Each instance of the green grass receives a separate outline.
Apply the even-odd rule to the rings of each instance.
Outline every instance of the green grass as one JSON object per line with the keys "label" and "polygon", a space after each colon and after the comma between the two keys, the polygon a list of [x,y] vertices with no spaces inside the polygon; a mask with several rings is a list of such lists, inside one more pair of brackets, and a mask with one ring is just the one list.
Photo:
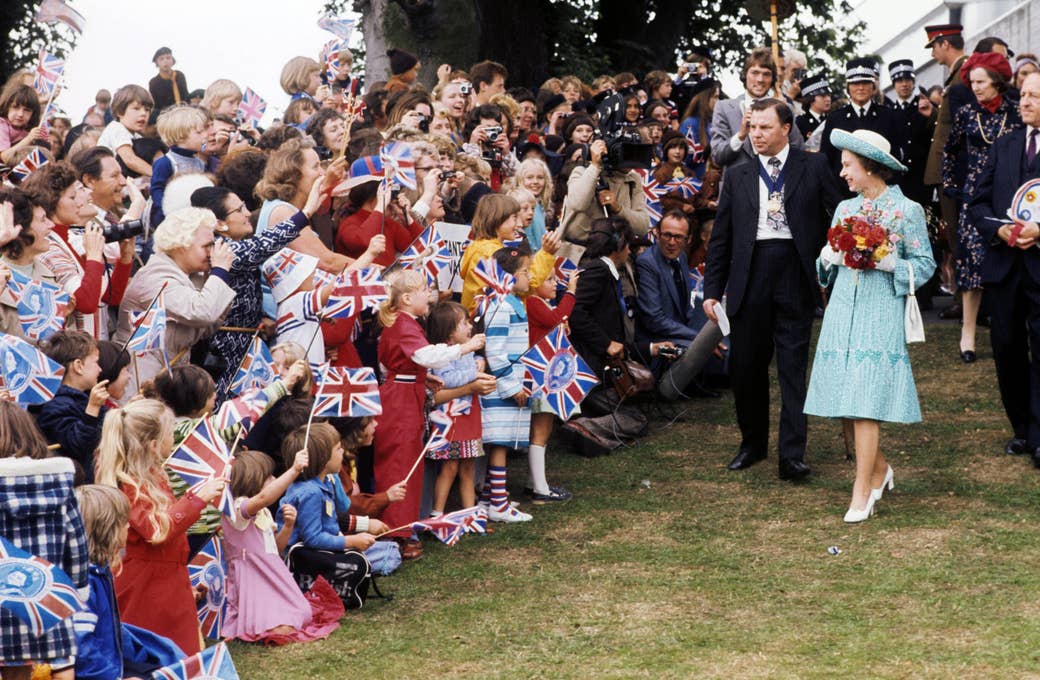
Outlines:
{"label": "green grass", "polygon": [[[882,445],[895,470],[896,489],[878,504],[878,515],[860,526],[843,524],[853,476],[837,421],[811,418],[808,460],[814,472],[811,483],[796,486],[777,480],[775,457],[738,474],[724,469],[739,441],[731,397],[690,402],[683,422],[654,421],[651,436],[606,458],[586,459],[551,448],[550,477],[576,493],[571,503],[532,509],[535,519],[526,525],[497,526],[493,536],[467,537],[453,550],[425,539],[426,557],[379,583],[395,596],[392,602],[375,600],[344,618],[340,629],[327,640],[275,650],[232,642],[232,654],[244,680],[297,678],[538,677],[878,677],[1040,677],[1040,536],[1035,529],[1040,475],[1027,459],[1002,455],[1008,430],[999,401],[987,335],[979,333],[980,362],[966,367],[956,359],[957,327],[931,324],[927,344],[911,349],[924,415],[922,425],[882,427]],[[518,493],[526,463],[510,460],[511,488]]]}

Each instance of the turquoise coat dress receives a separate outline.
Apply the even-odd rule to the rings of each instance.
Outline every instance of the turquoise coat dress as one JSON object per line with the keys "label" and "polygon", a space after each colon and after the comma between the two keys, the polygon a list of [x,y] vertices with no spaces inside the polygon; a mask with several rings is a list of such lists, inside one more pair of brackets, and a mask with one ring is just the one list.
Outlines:
{"label": "turquoise coat dress", "polygon": [[817,272],[821,286],[834,285],[825,313],[814,360],[804,412],[816,416],[909,423],[921,421],[921,414],[904,333],[904,311],[909,288],[909,269],[913,267],[916,288],[931,278],[935,268],[922,207],[904,196],[898,186],[891,186],[872,203],[860,195],[838,204],[833,223],[863,212],[875,212],[890,234],[897,234],[895,271],[857,270],[838,265],[825,269],[817,259]]}

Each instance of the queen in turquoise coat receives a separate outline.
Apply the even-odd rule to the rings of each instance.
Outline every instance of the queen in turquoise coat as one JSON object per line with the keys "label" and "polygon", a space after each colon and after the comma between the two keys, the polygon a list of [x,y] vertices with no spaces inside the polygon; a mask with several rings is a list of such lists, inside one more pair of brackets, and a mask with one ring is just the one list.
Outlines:
{"label": "queen in turquoise coat", "polygon": [[904,316],[912,270],[915,288],[924,284],[935,270],[922,207],[904,196],[898,186],[886,184],[902,165],[888,153],[888,142],[878,134],[863,130],[850,134],[835,129],[831,141],[842,150],[842,176],[858,195],[837,205],[833,224],[855,215],[869,216],[888,231],[894,249],[870,269],[854,269],[844,265],[844,256],[826,244],[816,264],[821,287],[833,284],[819,337],[805,404],[806,414],[843,419],[846,430],[856,444],[857,474],[847,521],[861,521],[871,515],[873,505],[892,484],[892,471],[878,448],[879,421],[913,423],[922,418],[904,333]]}

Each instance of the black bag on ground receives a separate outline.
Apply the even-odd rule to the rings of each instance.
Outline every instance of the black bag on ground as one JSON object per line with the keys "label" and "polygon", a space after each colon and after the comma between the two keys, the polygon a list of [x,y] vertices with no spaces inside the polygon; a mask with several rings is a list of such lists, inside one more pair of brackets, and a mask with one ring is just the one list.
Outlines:
{"label": "black bag on ground", "polygon": [[307,548],[298,543],[289,548],[286,558],[286,563],[292,573],[297,584],[303,592],[308,592],[319,574],[326,579],[340,598],[347,610],[360,609],[366,602],[371,581],[371,567],[364,554],[355,550],[331,551]]}

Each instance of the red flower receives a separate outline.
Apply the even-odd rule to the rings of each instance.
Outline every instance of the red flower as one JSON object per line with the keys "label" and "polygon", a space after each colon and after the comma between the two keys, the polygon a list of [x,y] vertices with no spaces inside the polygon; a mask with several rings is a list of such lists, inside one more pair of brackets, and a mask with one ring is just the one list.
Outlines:
{"label": "red flower", "polygon": [[852,233],[847,232],[843,232],[838,239],[839,250],[847,252],[852,251],[856,245],[856,240]]}
{"label": "red flower", "polygon": [[887,231],[882,227],[876,226],[870,229],[869,241],[872,246],[879,246],[887,240]]}
{"label": "red flower", "polygon": [[861,218],[856,218],[852,226],[852,233],[857,236],[867,236],[870,229],[869,223]]}

